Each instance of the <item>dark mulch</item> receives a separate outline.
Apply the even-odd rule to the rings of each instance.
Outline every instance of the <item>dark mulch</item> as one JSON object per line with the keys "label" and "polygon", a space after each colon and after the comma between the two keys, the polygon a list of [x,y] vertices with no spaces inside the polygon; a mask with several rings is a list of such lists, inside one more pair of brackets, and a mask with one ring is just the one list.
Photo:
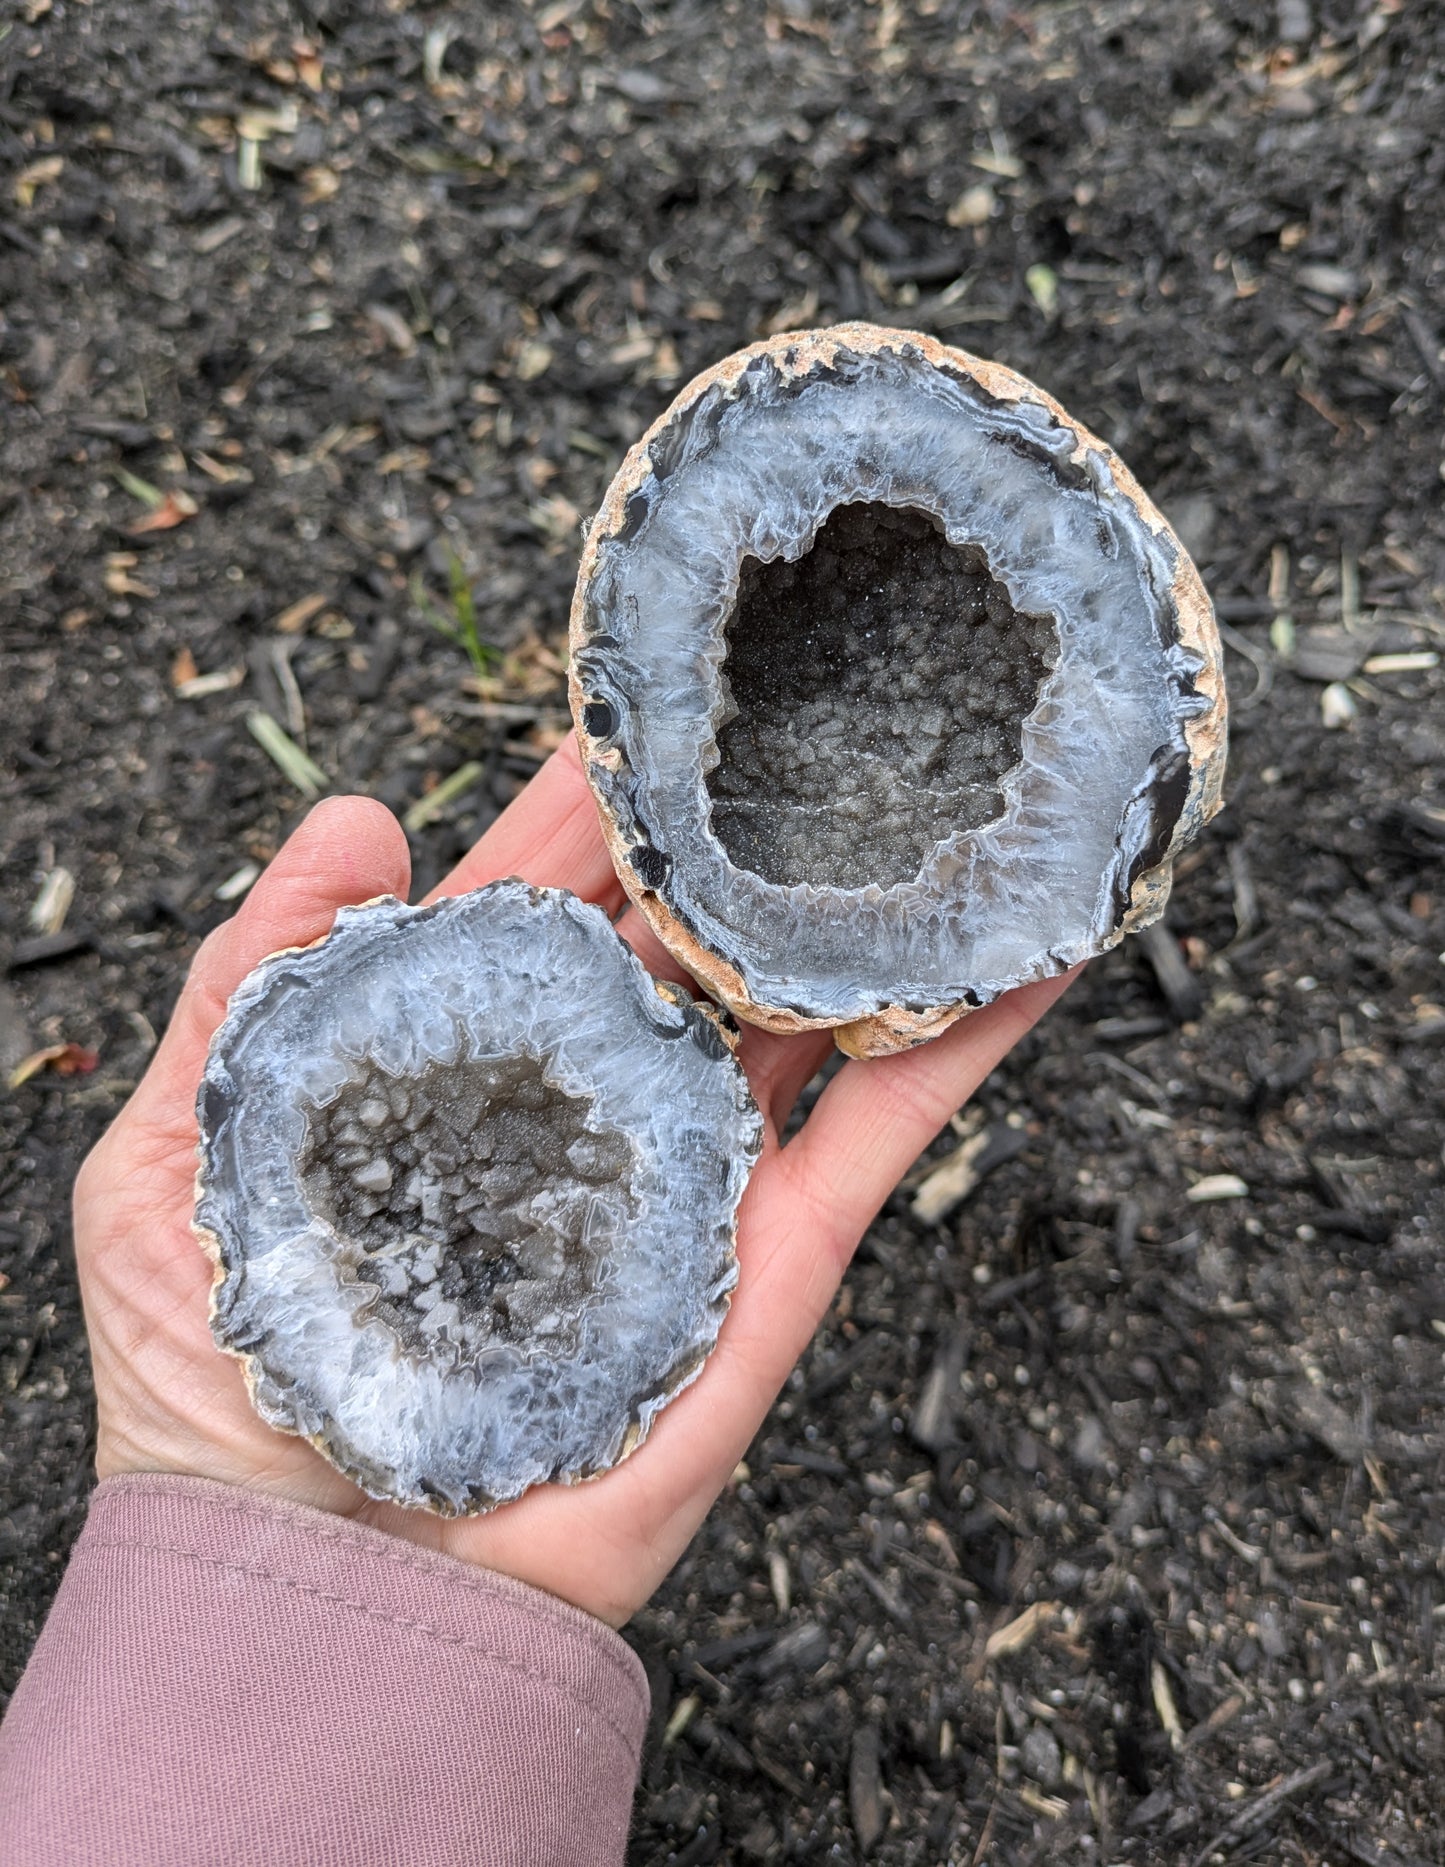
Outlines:
{"label": "dark mulch", "polygon": [[[41,1074],[0,1101],[0,1656],[14,1681],[84,1509],[93,1429],[65,1215],[70,1174],[139,1075],[195,943],[296,819],[300,798],[245,726],[256,708],[289,726],[328,778],[405,808],[470,760],[476,781],[414,839],[419,886],[436,877],[526,778],[562,726],[558,650],[579,534],[621,452],[689,373],[765,330],[856,315],[925,328],[1021,367],[1116,444],[1185,530],[1229,625],[1236,728],[1230,808],[1182,868],[1167,941],[1101,962],[978,1100],[994,1171],[937,1225],[891,1201],[827,1324],[687,1559],[634,1628],[656,1692],[633,1860],[1439,1862],[1445,1764],[1442,1191],[1445,738],[1441,673],[1371,659],[1441,649],[1445,612],[1441,469],[1445,11],[1395,0],[1056,5],[567,0],[415,13],[398,4],[29,0],[0,45],[0,598],[3,602],[0,1053],[71,1041],[99,1051],[92,1074]],[[460,575],[500,656],[481,689],[438,629]],[[28,923],[41,881],[60,864],[77,886],[58,933]],[[145,483],[177,525],[143,532]]]}

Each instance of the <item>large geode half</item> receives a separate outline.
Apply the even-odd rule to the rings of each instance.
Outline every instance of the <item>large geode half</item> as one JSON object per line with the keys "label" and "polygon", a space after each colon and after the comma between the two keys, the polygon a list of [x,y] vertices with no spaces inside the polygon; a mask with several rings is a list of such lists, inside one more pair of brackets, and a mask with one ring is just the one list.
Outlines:
{"label": "large geode half", "polygon": [[775,338],[727,359],[692,382],[626,457],[587,539],[572,612],[572,699],[585,761],[612,854],[628,890],[672,952],[738,1015],[782,1032],[829,1025],[854,1055],[878,1054],[921,1041],[1002,992],[1093,956],[1163,912],[1174,856],[1219,806],[1226,743],[1221,654],[1209,599],[1185,550],[1115,454],[1025,378],[916,334],[856,324]]}
{"label": "large geode half", "polygon": [[502,882],[419,909],[389,899],[341,911],[323,942],[269,957],[239,988],[211,1048],[198,1103],[202,1150],[195,1227],[216,1265],[211,1328],[220,1346],[242,1359],[254,1404],[268,1424],[303,1436],[371,1494],[449,1514],[485,1509],[544,1481],[584,1479],[613,1465],[642,1441],[658,1411],[702,1370],[735,1285],[737,1205],[761,1144],[761,1121],[719,1017],[646,973],[600,911],[565,893]]}

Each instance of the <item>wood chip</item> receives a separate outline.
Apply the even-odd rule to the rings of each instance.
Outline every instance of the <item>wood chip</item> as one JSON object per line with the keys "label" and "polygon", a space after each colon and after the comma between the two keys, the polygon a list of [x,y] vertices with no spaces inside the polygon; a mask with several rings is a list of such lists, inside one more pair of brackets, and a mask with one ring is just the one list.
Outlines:
{"label": "wood chip", "polygon": [[172,489],[164,494],[159,504],[133,525],[127,528],[127,536],[139,536],[175,528],[197,514],[199,507],[195,499],[182,489]]}
{"label": "wood chip", "polygon": [[67,868],[57,865],[46,875],[28,916],[28,924],[36,933],[52,936],[58,934],[62,928],[75,894],[75,878]]}
{"label": "wood chip", "polygon": [[911,1205],[912,1213],[925,1223],[936,1224],[968,1197],[994,1168],[1017,1156],[1027,1145],[1027,1134],[1022,1127],[999,1123],[968,1138],[928,1174],[918,1187]]}
{"label": "wood chip", "polygon": [[1249,1197],[1249,1187],[1238,1175],[1222,1173],[1203,1177],[1188,1188],[1186,1199],[1191,1203],[1204,1203]]}
{"label": "wood chip", "polygon": [[336,171],[326,165],[312,165],[302,172],[303,198],[306,204],[313,205],[333,199],[340,190],[342,178]]}
{"label": "wood chip", "polygon": [[1305,290],[1338,300],[1349,299],[1359,291],[1360,281],[1357,274],[1345,268],[1325,263],[1312,263],[1299,266],[1294,273],[1296,283]]}
{"label": "wood chip", "polygon": [[71,1042],[54,1044],[33,1052],[19,1063],[9,1074],[7,1081],[12,1091],[48,1067],[57,1075],[66,1076],[94,1071],[98,1063],[98,1053]]}
{"label": "wood chip", "polygon": [[769,317],[763,321],[762,330],[769,335],[806,327],[815,321],[820,299],[816,289],[810,287],[800,298],[790,301]]}
{"label": "wood chip", "polygon": [[365,308],[365,315],[395,351],[404,356],[410,356],[416,350],[416,339],[414,334],[405,320],[395,309],[382,303],[368,303]]}
{"label": "wood chip", "polygon": [[877,1726],[868,1723],[855,1732],[851,1748],[849,1775],[849,1808],[860,1851],[866,1857],[881,1839],[886,1823],[883,1805],[880,1765],[880,1738]]}
{"label": "wood chip", "polygon": [[996,151],[974,155],[970,164],[986,173],[1007,179],[1018,179],[1024,174],[1024,163],[1011,154]]}
{"label": "wood chip", "polygon": [[1326,730],[1337,730],[1347,726],[1356,718],[1358,710],[1355,700],[1349,689],[1342,682],[1332,682],[1321,693],[1321,719]]}
{"label": "wood chip", "polygon": [[916,1407],[912,1409],[908,1422],[910,1435],[923,1449],[936,1453],[957,1441],[956,1417],[961,1401],[960,1378],[967,1360],[968,1338],[964,1331],[956,1330],[950,1335],[937,1354],[926,1379]]}
{"label": "wood chip", "polygon": [[326,607],[329,599],[325,592],[309,594],[293,602],[280,612],[273,620],[271,626],[277,632],[283,634],[297,634]]}
{"label": "wood chip", "polygon": [[1241,1694],[1232,1694],[1217,1705],[1205,1720],[1191,1729],[1185,1739],[1186,1745],[1192,1747],[1204,1741],[1226,1727],[1245,1707],[1246,1701]]}
{"label": "wood chip", "polygon": [[246,862],[214,890],[214,899],[223,902],[229,902],[235,900],[249,890],[261,873],[259,865],[254,862]]}
{"label": "wood chip", "polygon": [[259,143],[268,140],[274,135],[293,135],[299,126],[299,110],[296,101],[288,98],[274,108],[252,106],[242,110],[236,121],[236,132],[241,138]]}
{"label": "wood chip", "polygon": [[791,1580],[788,1562],[782,1551],[775,1549],[768,1551],[767,1562],[770,1588],[778,1614],[785,1618],[791,1609]]}
{"label": "wood chip", "polygon": [[1440,660],[1439,654],[1434,651],[1416,651],[1410,652],[1386,653],[1371,657],[1363,662],[1363,672],[1369,675],[1393,674],[1424,671],[1438,667]]}
{"label": "wood chip", "polygon": [[242,664],[234,667],[197,675],[177,682],[174,691],[179,699],[193,700],[233,689],[243,684],[246,678],[246,669]]}
{"label": "wood chip", "polygon": [[915,1217],[928,1224],[936,1223],[972,1192],[980,1180],[974,1165],[989,1143],[988,1130],[981,1130],[962,1143],[924,1179],[910,1204]]}
{"label": "wood chip", "polygon": [[[545,373],[552,363],[554,353],[548,345],[538,340],[533,340],[524,344],[518,354],[515,366],[515,374],[518,380],[525,383],[535,380]],[[645,353],[650,354],[652,345],[648,343]]]}
{"label": "wood chip", "polygon": [[194,237],[192,244],[196,253],[202,256],[212,254],[234,237],[244,231],[247,225],[246,219],[232,214],[203,229]]}
{"label": "wood chip", "polygon": [[663,1748],[669,1748],[682,1736],[690,1722],[700,1708],[700,1699],[695,1695],[689,1695],[681,1700],[670,1714],[663,1733],[662,1742]]}
{"label": "wood chip", "polygon": [[1022,1651],[1060,1614],[1061,1608],[1058,1602],[1040,1601],[1031,1604],[1017,1617],[990,1635],[984,1648],[984,1658],[988,1662]]}
{"label": "wood chip", "polygon": [[15,177],[12,187],[13,197],[17,205],[23,209],[29,208],[39,187],[57,181],[64,168],[64,157],[57,155],[51,155],[36,160],[23,167]]}
{"label": "wood chip", "polygon": [[946,219],[949,226],[954,228],[977,227],[988,221],[996,205],[996,197],[992,188],[985,184],[980,184],[965,191],[947,212]]}
{"label": "wood chip", "polygon": [[1156,1658],[1152,1663],[1150,1672],[1151,1694],[1160,1723],[1169,1738],[1171,1748],[1177,1751],[1183,1746],[1184,1733],[1175,1704],[1167,1673],[1161,1662]]}
{"label": "wood chip", "polygon": [[1069,1811],[1069,1804],[1062,1798],[1049,1795],[1026,1783],[1018,1788],[1019,1801],[1033,1812],[1055,1821],[1064,1819]]}

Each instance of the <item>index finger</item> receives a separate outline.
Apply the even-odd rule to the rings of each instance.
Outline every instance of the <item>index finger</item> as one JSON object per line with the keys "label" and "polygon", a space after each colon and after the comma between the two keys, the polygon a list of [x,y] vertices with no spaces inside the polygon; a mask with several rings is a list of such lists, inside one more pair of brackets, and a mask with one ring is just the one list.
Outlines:
{"label": "index finger", "polygon": [[914,1051],[845,1065],[825,1088],[802,1131],[785,1148],[778,1164],[812,1211],[819,1213],[841,1249],[847,1253],[904,1173],[945,1124],[1077,976],[1079,969],[1011,991]]}
{"label": "index finger", "polygon": [[615,916],[626,896],[604,844],[596,805],[582,770],[577,739],[571,733],[462,860],[430,894],[427,900],[463,893],[501,878],[515,876],[536,886],[565,888]]}

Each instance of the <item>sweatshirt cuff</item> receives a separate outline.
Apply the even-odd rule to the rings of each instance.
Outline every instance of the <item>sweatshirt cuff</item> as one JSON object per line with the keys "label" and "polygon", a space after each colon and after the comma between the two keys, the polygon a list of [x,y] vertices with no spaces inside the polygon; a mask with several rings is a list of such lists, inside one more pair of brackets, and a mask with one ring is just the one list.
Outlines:
{"label": "sweatshirt cuff", "polygon": [[648,1705],[645,1671],[624,1641],[603,1623],[539,1591],[320,1511],[198,1478],[135,1474],[100,1483],[48,1622],[0,1731],[0,1861],[75,1867],[264,1860],[273,1867],[412,1862],[417,1867],[601,1866],[622,1860]]}

